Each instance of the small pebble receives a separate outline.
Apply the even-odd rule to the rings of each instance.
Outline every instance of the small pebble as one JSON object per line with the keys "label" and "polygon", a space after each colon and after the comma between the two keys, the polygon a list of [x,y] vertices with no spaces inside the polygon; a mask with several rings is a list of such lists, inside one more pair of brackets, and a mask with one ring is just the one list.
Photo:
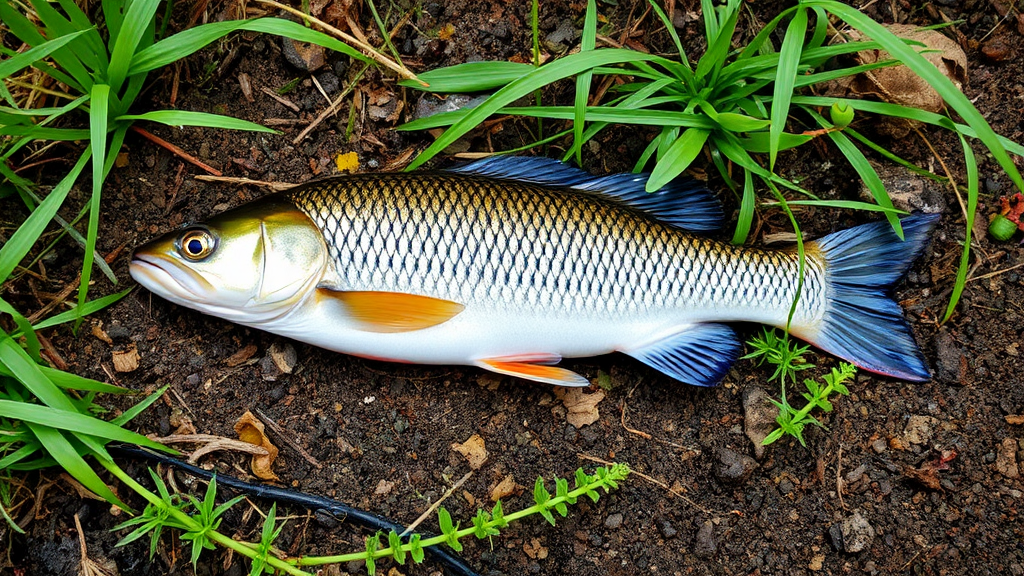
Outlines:
{"label": "small pebble", "polygon": [[656,521],[659,530],[664,538],[668,539],[672,538],[677,535],[677,531],[669,521],[669,520],[663,517],[659,517]]}
{"label": "small pebble", "polygon": [[717,551],[717,547],[714,536],[714,524],[710,520],[704,522],[698,531],[695,544],[694,553],[699,557],[710,557]]}
{"label": "small pebble", "polygon": [[836,549],[851,553],[860,552],[870,545],[877,533],[859,511],[830,527],[829,532],[833,545]]}
{"label": "small pebble", "polygon": [[740,484],[746,481],[758,466],[757,461],[748,456],[736,452],[727,448],[721,448],[716,453],[717,460],[714,471],[717,478],[724,483],[731,484]]}
{"label": "small pebble", "polygon": [[605,527],[611,529],[617,529],[622,525],[623,521],[623,515],[620,513],[615,513],[608,516],[605,521],[604,524]]}
{"label": "small pebble", "polygon": [[887,444],[885,440],[880,438],[876,440],[872,443],[872,448],[875,452],[880,454],[886,451],[887,447]]}

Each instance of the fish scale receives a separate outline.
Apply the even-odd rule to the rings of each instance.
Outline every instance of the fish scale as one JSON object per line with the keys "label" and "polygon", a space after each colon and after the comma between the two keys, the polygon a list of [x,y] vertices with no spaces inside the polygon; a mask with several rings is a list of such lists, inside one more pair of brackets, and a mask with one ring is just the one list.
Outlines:
{"label": "fish scale", "polygon": [[[561,316],[587,315],[614,318],[637,313],[650,314],[687,307],[718,310],[729,309],[741,317],[748,309],[787,311],[796,291],[797,259],[794,252],[742,249],[689,234],[660,222],[645,213],[593,193],[439,173],[407,175],[362,175],[310,185],[288,193],[288,197],[323,229],[333,263],[336,285],[343,289],[409,292],[462,303],[502,308],[526,306]],[[812,323],[825,312],[821,261],[809,256],[797,320]]]}

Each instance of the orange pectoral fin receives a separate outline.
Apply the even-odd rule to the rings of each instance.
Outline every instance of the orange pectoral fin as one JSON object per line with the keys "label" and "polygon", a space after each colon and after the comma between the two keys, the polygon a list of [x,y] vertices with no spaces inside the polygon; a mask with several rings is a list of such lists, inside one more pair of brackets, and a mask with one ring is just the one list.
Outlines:
{"label": "orange pectoral fin", "polygon": [[318,296],[338,299],[343,303],[353,318],[363,325],[363,329],[370,332],[385,333],[407,332],[424,329],[443,323],[460,313],[465,307],[460,303],[425,296],[392,292],[366,291],[333,291],[323,288],[318,288]]}
{"label": "orange pectoral fin", "polygon": [[[590,382],[579,374],[562,368],[523,362],[514,362],[506,361],[502,358],[495,358],[491,359],[483,359],[477,362],[478,366],[494,372],[543,383],[560,386],[576,387],[589,386]],[[549,357],[554,355],[538,355],[544,357]]]}

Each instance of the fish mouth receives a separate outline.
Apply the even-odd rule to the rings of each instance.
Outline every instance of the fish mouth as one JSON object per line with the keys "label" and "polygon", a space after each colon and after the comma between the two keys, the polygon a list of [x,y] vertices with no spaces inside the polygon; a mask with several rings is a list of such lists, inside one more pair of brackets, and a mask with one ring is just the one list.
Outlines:
{"label": "fish mouth", "polygon": [[215,293],[214,288],[208,281],[195,272],[167,258],[156,255],[135,252],[129,266],[129,272],[132,278],[149,290],[169,300],[179,303],[186,303],[207,302]]}

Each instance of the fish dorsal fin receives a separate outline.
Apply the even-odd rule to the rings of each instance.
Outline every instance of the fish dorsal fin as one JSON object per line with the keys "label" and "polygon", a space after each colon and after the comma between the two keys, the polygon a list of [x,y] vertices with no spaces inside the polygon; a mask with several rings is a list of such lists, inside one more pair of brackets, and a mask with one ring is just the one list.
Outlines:
{"label": "fish dorsal fin", "polygon": [[556,160],[538,157],[506,156],[493,156],[488,158],[454,168],[449,171],[556,187],[565,187],[607,196],[643,211],[666,223],[691,232],[712,232],[720,229],[724,222],[724,214],[720,202],[706,187],[692,179],[676,179],[655,192],[649,193],[644,190],[649,174],[645,173],[625,173],[602,176],[595,176]]}
{"label": "fish dorsal fin", "polygon": [[734,331],[728,326],[721,324],[700,324],[637,350],[622,351],[628,355],[669,376],[684,383],[699,386],[713,386],[718,384],[739,356],[741,345]]}
{"label": "fish dorsal fin", "polygon": [[443,323],[460,313],[465,307],[461,304],[451,301],[418,295],[393,292],[371,291],[336,291],[321,287],[317,289],[318,297],[335,299],[341,302],[355,321],[367,332],[386,333],[408,332],[427,328]]}

